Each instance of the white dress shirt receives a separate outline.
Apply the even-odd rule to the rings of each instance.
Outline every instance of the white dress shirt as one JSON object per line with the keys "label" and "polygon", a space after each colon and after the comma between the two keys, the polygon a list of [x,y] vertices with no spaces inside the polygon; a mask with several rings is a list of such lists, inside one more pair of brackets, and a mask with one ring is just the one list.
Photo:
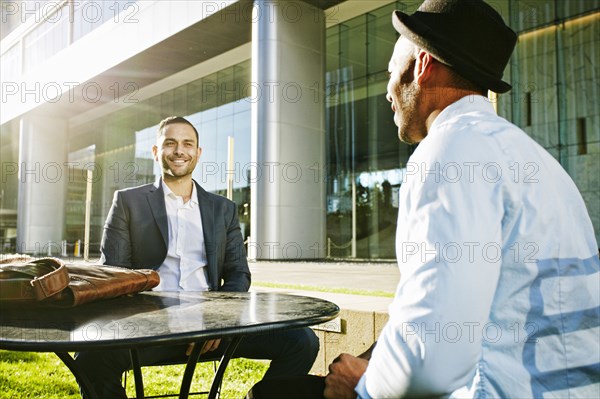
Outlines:
{"label": "white dress shirt", "polygon": [[496,115],[490,102],[482,96],[468,96],[452,104],[441,112],[407,164],[406,178],[401,187],[396,249],[401,279],[389,311],[389,319],[380,336],[367,369],[355,389],[360,398],[394,398],[423,395],[441,395],[464,398],[503,398],[600,397],[600,264],[594,231],[583,200],[573,181],[554,158],[520,129]]}
{"label": "white dress shirt", "polygon": [[166,209],[168,220],[168,252],[163,264],[159,267],[160,283],[154,290],[159,291],[209,291],[206,272],[207,259],[201,218],[196,187],[194,183],[190,200],[184,204],[183,198],[174,194],[162,180],[162,188],[164,192]]}

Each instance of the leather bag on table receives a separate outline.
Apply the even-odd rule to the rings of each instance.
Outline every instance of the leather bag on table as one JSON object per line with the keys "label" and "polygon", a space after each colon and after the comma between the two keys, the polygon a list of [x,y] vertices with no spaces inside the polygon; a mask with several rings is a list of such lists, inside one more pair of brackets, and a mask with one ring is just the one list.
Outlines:
{"label": "leather bag on table", "polygon": [[62,260],[50,257],[37,259],[22,256],[20,257],[9,257],[0,261],[0,303],[12,305],[72,307],[97,300],[113,298],[124,295],[132,294],[151,289],[159,284],[159,276],[156,271],[147,269],[130,269],[112,266],[100,265],[87,265],[65,264]]}

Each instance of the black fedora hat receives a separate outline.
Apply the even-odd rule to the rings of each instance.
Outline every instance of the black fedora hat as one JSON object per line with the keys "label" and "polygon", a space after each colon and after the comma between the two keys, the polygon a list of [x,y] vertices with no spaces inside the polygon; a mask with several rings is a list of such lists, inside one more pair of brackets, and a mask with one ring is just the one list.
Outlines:
{"label": "black fedora hat", "polygon": [[499,14],[490,6],[481,0],[425,0],[414,14],[409,15],[397,10],[393,14],[393,25],[401,35],[433,55],[437,59],[452,68],[465,78],[482,87],[498,93],[504,93],[511,89],[511,85],[502,80],[502,75],[516,44],[517,36],[504,22]]}

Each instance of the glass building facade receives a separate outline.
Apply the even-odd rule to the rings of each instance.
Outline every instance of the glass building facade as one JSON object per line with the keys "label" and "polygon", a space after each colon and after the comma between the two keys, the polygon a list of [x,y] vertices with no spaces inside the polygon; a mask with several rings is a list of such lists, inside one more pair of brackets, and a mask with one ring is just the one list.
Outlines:
{"label": "glass building facade", "polygon": [[[326,34],[326,128],[327,256],[332,258],[391,259],[395,257],[395,236],[399,190],[406,162],[415,148],[399,142],[390,107],[386,99],[387,67],[397,36],[390,23],[390,15],[395,8],[412,13],[422,1],[397,1],[386,6],[329,27]],[[166,116],[181,115],[188,117],[199,130],[202,160],[193,177],[209,191],[224,194],[226,190],[227,136],[235,138],[234,193],[245,238],[249,234],[251,103],[251,63],[248,59],[209,75],[81,125],[70,127],[68,144],[71,173],[66,198],[65,239],[70,242],[83,238],[83,214],[87,168],[94,171],[91,234],[92,252],[97,251],[103,225],[115,190],[155,181],[157,170],[151,152],[158,122]],[[519,34],[519,41],[504,78],[513,84],[513,90],[497,98],[498,113],[521,127],[559,161],[575,181],[587,205],[598,239],[600,234],[600,5],[598,0],[501,0],[489,2]],[[2,183],[0,211],[0,232],[6,249],[10,248],[16,235],[16,220],[18,176],[11,169],[17,164],[19,147],[19,124],[13,121],[3,125],[1,131]],[[72,34],[80,36],[98,25],[81,25]],[[3,65],[10,65],[14,58],[3,55]]]}
{"label": "glass building facade", "polygon": [[81,219],[86,180],[85,169],[93,169],[93,199],[90,242],[97,246],[101,239],[103,224],[111,204],[114,191],[120,189],[154,182],[160,171],[152,156],[152,147],[155,143],[158,123],[167,116],[176,115],[184,116],[194,124],[198,131],[202,153],[199,165],[194,172],[194,179],[208,191],[224,195],[226,191],[228,137],[234,137],[233,199],[238,205],[244,236],[249,233],[249,217],[248,213],[250,197],[247,173],[250,162],[250,101],[249,97],[250,61],[247,60],[141,102],[93,121],[71,129],[69,161],[73,166],[74,174],[80,178],[68,186],[67,193],[68,205],[66,231],[66,239],[70,242],[82,238],[84,226]]}

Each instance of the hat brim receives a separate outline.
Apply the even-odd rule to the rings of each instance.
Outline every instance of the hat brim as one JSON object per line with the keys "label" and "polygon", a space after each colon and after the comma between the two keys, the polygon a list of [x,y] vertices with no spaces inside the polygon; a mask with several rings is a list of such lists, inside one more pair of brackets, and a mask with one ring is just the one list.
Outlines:
{"label": "hat brim", "polygon": [[408,40],[430,53],[439,61],[454,69],[467,79],[471,80],[485,88],[498,93],[505,93],[513,87],[508,83],[488,73],[482,68],[477,65],[477,60],[473,60],[468,57],[461,48],[454,43],[439,35],[427,25],[405,13],[396,10],[393,14],[392,22],[395,29],[401,36],[405,36]]}

